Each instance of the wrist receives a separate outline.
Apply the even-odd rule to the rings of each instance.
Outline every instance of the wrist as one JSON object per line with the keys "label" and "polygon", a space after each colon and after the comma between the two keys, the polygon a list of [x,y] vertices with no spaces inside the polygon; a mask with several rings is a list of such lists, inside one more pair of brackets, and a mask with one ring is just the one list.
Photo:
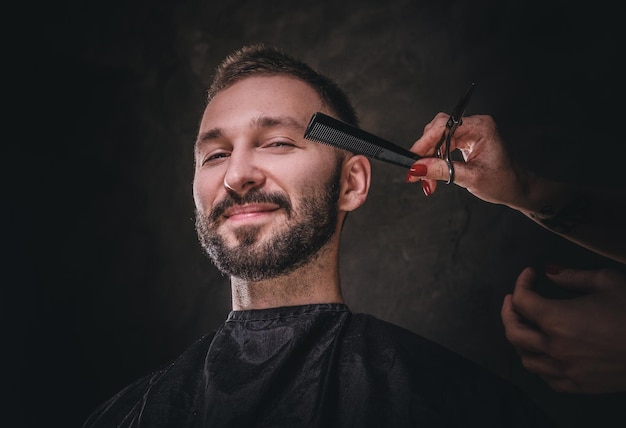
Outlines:
{"label": "wrist", "polygon": [[580,224],[588,222],[590,205],[590,197],[578,187],[534,176],[532,180],[527,205],[521,211],[526,215],[543,226],[557,233],[566,234]]}

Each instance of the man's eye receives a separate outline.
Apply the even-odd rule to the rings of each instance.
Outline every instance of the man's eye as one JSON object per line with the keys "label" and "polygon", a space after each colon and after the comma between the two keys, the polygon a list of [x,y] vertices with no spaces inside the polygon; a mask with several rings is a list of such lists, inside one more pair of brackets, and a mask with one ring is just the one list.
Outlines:
{"label": "man's eye", "polygon": [[268,147],[293,147],[294,145],[293,143],[286,141],[276,141],[269,143],[265,146]]}
{"label": "man's eye", "polygon": [[216,152],[205,157],[203,161],[203,164],[214,162],[227,157],[231,154],[227,152]]}

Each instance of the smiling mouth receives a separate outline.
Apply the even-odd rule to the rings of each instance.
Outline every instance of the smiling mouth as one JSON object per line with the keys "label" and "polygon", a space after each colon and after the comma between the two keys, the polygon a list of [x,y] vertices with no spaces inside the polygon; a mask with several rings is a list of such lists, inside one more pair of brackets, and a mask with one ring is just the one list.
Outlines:
{"label": "smiling mouth", "polygon": [[281,207],[275,204],[259,203],[254,204],[238,205],[231,207],[224,212],[223,217],[228,220],[235,221],[252,221],[261,218],[279,210]]}

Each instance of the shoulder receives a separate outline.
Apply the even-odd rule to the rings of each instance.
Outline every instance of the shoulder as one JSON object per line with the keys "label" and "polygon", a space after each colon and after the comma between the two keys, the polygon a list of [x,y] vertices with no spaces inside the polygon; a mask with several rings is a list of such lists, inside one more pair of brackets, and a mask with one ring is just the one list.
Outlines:
{"label": "shoulder", "polygon": [[[467,358],[407,329],[366,314],[354,314],[348,325],[343,343],[343,358],[348,359],[352,368],[361,365],[368,375],[374,378],[379,374],[396,385],[401,385],[407,395],[420,398],[420,403],[428,403],[433,409],[440,408],[456,409],[454,415],[445,416],[451,418],[465,418],[495,422],[516,417],[520,424],[510,426],[525,426],[522,422],[532,421],[531,426],[551,426],[542,411],[515,385]],[[488,423],[484,426],[492,426]]]}
{"label": "shoulder", "polygon": [[[443,358],[446,363],[455,363],[464,364],[469,360],[433,341],[398,325],[383,320],[368,314],[359,314],[353,314],[346,333],[348,341],[358,338],[357,342],[365,346],[388,351],[392,350],[408,357],[418,357],[423,360],[435,363]],[[364,338],[368,340],[359,340]]]}
{"label": "shoulder", "polygon": [[143,405],[148,399],[167,402],[172,395],[178,393],[181,389],[190,388],[190,383],[196,383],[198,372],[203,366],[203,358],[217,332],[213,331],[199,339],[190,346],[174,361],[140,378],[127,386],[96,408],[90,415],[83,425],[83,428],[108,427],[113,426],[121,427],[134,426],[133,421],[141,412]]}
{"label": "shoulder", "polygon": [[490,371],[464,356],[407,329],[367,314],[354,314],[346,334],[346,341],[356,347],[366,347],[369,353],[380,353],[393,356],[395,363],[399,361],[407,365],[407,368],[422,373],[435,373],[439,376],[445,376],[456,380],[471,379],[479,379],[501,385],[505,381]]}
{"label": "shoulder", "polygon": [[506,380],[466,357],[407,329],[367,314],[354,314],[347,329],[344,343],[349,349],[347,354],[367,356],[368,360],[383,366],[385,371],[401,371],[415,383],[431,386],[433,391],[448,388],[452,390],[460,390],[476,388],[486,392],[491,391],[497,394],[507,391],[515,392],[515,388]]}

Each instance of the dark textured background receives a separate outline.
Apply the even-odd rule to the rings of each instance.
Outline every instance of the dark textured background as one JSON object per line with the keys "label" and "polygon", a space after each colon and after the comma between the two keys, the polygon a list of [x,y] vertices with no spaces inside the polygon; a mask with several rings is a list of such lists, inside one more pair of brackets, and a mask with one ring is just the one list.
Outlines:
{"label": "dark textured background", "polygon": [[[336,79],[354,100],[364,129],[408,147],[437,112],[450,110],[472,80],[477,86],[467,112],[494,115],[511,151],[530,167],[555,178],[620,187],[621,162],[613,151],[620,147],[623,88],[620,60],[621,16],[611,3],[591,2],[574,7],[571,2],[491,1],[183,1],[106,1],[29,2],[21,10],[7,9],[11,61],[6,63],[5,94],[14,97],[8,127],[18,131],[5,134],[5,259],[9,280],[4,288],[6,383],[11,393],[9,416],[22,422],[10,426],[79,426],[93,408],[131,381],[170,361],[201,335],[219,325],[230,309],[229,281],[217,273],[198,246],[193,226],[192,147],[212,69],[226,54],[248,42],[274,43]],[[588,267],[615,265],[547,232],[512,210],[477,200],[459,187],[442,185],[427,199],[419,186],[404,183],[406,170],[374,161],[371,195],[364,207],[351,215],[344,234],[342,279],[348,306],[401,325],[445,345],[523,387],[562,427],[619,426],[609,421],[625,418],[626,399],[619,395],[585,397],[556,394],[523,370],[504,337],[499,315],[501,301],[524,266],[544,261]]]}

